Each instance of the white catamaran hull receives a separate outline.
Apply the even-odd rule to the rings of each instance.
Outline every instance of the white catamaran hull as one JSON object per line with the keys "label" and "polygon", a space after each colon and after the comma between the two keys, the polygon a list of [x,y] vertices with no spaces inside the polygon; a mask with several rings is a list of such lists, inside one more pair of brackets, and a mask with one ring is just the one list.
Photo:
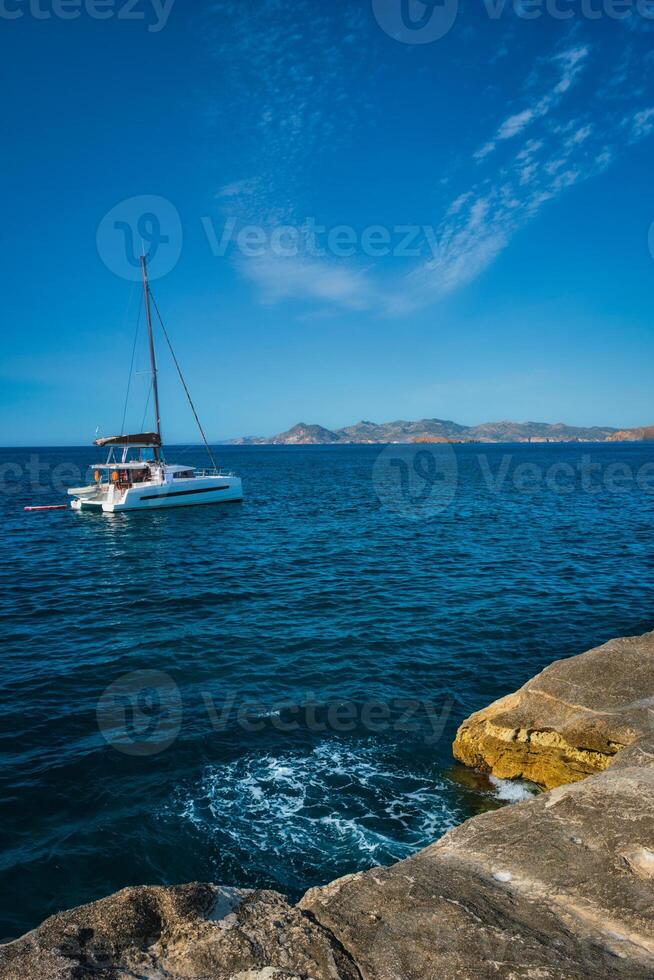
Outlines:
{"label": "white catamaran hull", "polygon": [[241,479],[233,476],[209,476],[164,483],[143,483],[129,488],[123,491],[112,486],[100,490],[96,487],[76,488],[69,491],[70,495],[75,497],[71,504],[74,510],[100,510],[105,513],[140,510],[145,510],[205,504],[212,504],[241,501],[243,497]]}

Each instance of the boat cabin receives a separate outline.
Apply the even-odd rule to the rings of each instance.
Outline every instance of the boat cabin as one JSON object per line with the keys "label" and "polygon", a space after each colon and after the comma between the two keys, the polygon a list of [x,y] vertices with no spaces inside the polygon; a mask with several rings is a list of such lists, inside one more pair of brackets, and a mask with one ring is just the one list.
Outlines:
{"label": "boat cabin", "polygon": [[124,490],[135,485],[143,483],[164,483],[184,479],[192,479],[196,477],[197,473],[196,469],[177,465],[168,465],[162,462],[137,460],[129,461],[112,461],[92,466],[93,480],[96,484],[113,484],[120,490]]}
{"label": "boat cabin", "polygon": [[107,483],[115,485],[118,489],[123,490],[136,484],[155,481],[160,482],[160,472],[163,464],[157,463],[152,463],[141,460],[126,460],[118,461],[112,460],[102,464],[97,464],[91,467],[93,474],[93,481],[97,484],[103,484]]}
{"label": "boat cabin", "polygon": [[109,451],[106,463],[91,467],[95,484],[113,484],[118,490],[123,491],[137,484],[154,482],[159,483],[166,482],[166,465],[161,456],[161,439],[156,433],[144,433],[137,435],[126,435],[97,439],[94,444],[102,448],[108,447]]}

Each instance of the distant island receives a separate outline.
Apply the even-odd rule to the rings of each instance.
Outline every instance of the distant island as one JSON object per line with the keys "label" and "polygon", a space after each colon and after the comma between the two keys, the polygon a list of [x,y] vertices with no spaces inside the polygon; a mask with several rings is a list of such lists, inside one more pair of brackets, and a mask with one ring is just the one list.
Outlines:
{"label": "distant island", "polygon": [[466,426],[448,420],[425,419],[413,422],[400,420],[381,424],[365,421],[339,429],[331,430],[316,424],[299,423],[287,431],[271,437],[248,437],[232,440],[233,445],[307,445],[417,443],[538,443],[589,442],[634,442],[654,439],[654,426],[620,430],[609,427],[582,427],[566,425],[562,423],[520,422],[505,421],[485,423],[475,426]]}

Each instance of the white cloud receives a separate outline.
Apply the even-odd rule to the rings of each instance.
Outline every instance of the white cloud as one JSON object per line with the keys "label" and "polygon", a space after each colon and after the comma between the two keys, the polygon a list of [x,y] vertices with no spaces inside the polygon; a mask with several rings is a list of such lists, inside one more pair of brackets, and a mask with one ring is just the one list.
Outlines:
{"label": "white cloud", "polygon": [[539,140],[529,139],[523,148],[523,149],[518,152],[516,156],[516,160],[526,160],[543,147],[543,141]]}
{"label": "white cloud", "polygon": [[536,121],[548,115],[558,104],[565,93],[570,89],[580,73],[589,54],[589,48],[585,46],[575,46],[553,56],[544,62],[545,69],[554,69],[558,74],[558,80],[550,91],[534,93],[531,104],[507,117],[500,125],[494,137],[482,146],[473,156],[480,163],[496,149],[497,143],[512,139],[517,136]]}
{"label": "white cloud", "polygon": [[[470,212],[465,222],[459,226],[443,227],[437,256],[412,273],[405,282],[405,287],[414,295],[416,304],[428,302],[435,297],[444,295],[474,280],[497,256],[507,246],[506,230],[491,220],[482,225]],[[472,212],[480,202],[475,202]]]}
{"label": "white cloud", "polygon": [[378,298],[376,288],[363,271],[333,262],[301,258],[266,255],[262,257],[242,259],[240,263],[241,272],[259,287],[265,302],[274,303],[290,299],[300,299],[332,304],[345,309],[362,311],[370,308]]}
{"label": "white cloud", "polygon": [[561,95],[567,92],[575,81],[589,54],[590,48],[584,45],[571,48],[563,52],[555,57],[554,61],[563,65],[563,73],[560,80],[554,89],[555,94]]}
{"label": "white cloud", "polygon": [[592,126],[589,124],[576,130],[568,140],[568,146],[574,146],[586,141],[592,133]]}
{"label": "white cloud", "polygon": [[[253,0],[215,0],[204,23],[205,37],[214,57],[220,98],[215,98],[209,116],[241,131],[233,134],[255,139],[254,144],[259,149],[261,170],[271,166],[266,179],[280,189],[300,162],[310,159],[327,147],[333,147],[346,142],[363,114],[373,114],[375,103],[372,97],[377,69],[370,46],[365,44],[366,15],[353,0],[325,6],[310,0]],[[358,96],[352,99],[353,88]]]}
{"label": "white cloud", "polygon": [[219,198],[232,198],[247,194],[251,194],[258,184],[257,178],[252,178],[232,182],[222,187],[218,192],[216,196]]}
{"label": "white cloud", "polygon": [[523,185],[529,184],[537,171],[538,167],[537,163],[531,163],[522,167],[519,173],[520,184]]}
{"label": "white cloud", "polygon": [[[478,181],[458,196],[447,211],[436,235],[440,246],[436,260],[427,261],[406,279],[406,291],[413,291],[416,302],[428,303],[470,282],[485,270],[546,204],[555,200],[573,186],[606,170],[628,143],[644,138],[654,131],[654,107],[633,112],[625,117],[603,91],[595,85],[584,103],[594,122],[581,123],[575,115],[566,115],[562,97],[577,79],[590,58],[591,52],[587,46],[574,46],[544,62],[545,69],[555,67],[559,75],[556,85],[547,94],[539,94],[535,83],[530,106],[508,117],[484,147],[494,149],[500,140],[518,139],[522,132],[538,123],[541,129],[537,136],[527,139],[509,160],[493,167],[489,151],[476,154],[481,171]],[[630,61],[621,57],[620,70],[637,79],[643,63],[634,56]],[[633,98],[634,86],[624,89],[623,99]]]}
{"label": "white cloud", "polygon": [[614,156],[611,150],[604,148],[595,158],[595,162],[600,170],[604,170],[613,162]]}
{"label": "white cloud", "polygon": [[487,156],[491,154],[495,149],[496,145],[495,141],[490,141],[485,144],[478,150],[475,152],[474,157],[477,161],[481,161]]}
{"label": "white cloud", "polygon": [[633,140],[639,140],[649,135],[654,129],[654,108],[648,108],[635,113],[631,121],[631,136]]}
{"label": "white cloud", "polygon": [[455,199],[449,207],[447,214],[453,215],[459,212],[463,206],[471,196],[470,192],[464,192]]}
{"label": "white cloud", "polygon": [[509,139],[521,132],[533,119],[536,111],[532,109],[527,109],[508,118],[500,127],[497,134],[497,139],[502,140]]}
{"label": "white cloud", "polygon": [[[629,143],[644,138],[654,130],[654,108],[632,109],[644,84],[642,60],[621,50],[612,61],[603,50],[569,43],[540,60],[523,85],[524,96],[494,127],[475,154],[474,179],[456,189],[456,170],[432,179],[436,186],[454,188],[436,233],[437,251],[394,283],[368,263],[364,269],[355,257],[343,262],[328,258],[266,256],[239,260],[239,271],[257,287],[264,302],[300,301],[321,316],[329,310],[402,314],[428,304],[476,279],[506,249],[516,235],[548,204],[580,182],[604,171]],[[249,36],[238,41],[252,57],[252,71],[263,75],[261,99],[247,95],[257,107],[257,128],[284,183],[267,173],[255,181],[235,181],[223,187],[220,197],[224,207],[259,224],[293,223],[294,194],[300,154],[311,156],[332,137],[340,139],[353,128],[353,117],[346,114],[342,121],[332,107],[343,108],[352,77],[340,59],[346,44],[333,54],[323,50],[296,62],[303,38],[288,32],[284,0],[260,0],[277,11],[285,30],[277,25],[265,39]],[[592,86],[582,86],[583,73],[591,61],[596,69]],[[319,15],[312,45],[326,41]],[[623,80],[618,87],[609,82],[617,72]],[[221,0],[237,11],[236,0]]]}

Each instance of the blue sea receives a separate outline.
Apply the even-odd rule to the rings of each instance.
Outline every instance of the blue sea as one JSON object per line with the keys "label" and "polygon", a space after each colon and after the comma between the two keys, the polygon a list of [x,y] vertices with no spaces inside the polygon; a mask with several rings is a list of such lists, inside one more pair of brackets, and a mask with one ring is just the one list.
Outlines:
{"label": "blue sea", "polygon": [[[0,450],[0,504],[5,558],[0,566],[1,663],[0,754],[0,939],[18,936],[58,909],[94,900],[129,884],[211,880],[232,885],[273,887],[291,896],[343,874],[404,858],[470,816],[528,791],[469,773],[453,763],[451,745],[457,726],[469,713],[510,692],[555,659],[573,655],[617,635],[651,629],[654,562],[654,444],[428,447],[217,447],[221,463],[244,478],[243,504],[163,510],[147,514],[24,513],[23,506],[57,504],[97,455],[94,449]],[[200,448],[168,450],[168,461],[204,464]]]}

